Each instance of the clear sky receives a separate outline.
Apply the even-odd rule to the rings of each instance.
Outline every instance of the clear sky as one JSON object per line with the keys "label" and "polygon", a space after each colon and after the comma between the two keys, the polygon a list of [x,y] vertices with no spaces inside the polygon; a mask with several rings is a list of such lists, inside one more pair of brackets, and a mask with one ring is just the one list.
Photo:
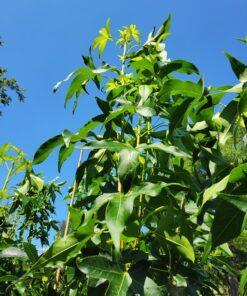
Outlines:
{"label": "clear sky", "polygon": [[[127,0],[123,1],[105,0],[0,0],[0,34],[5,42],[4,48],[0,48],[0,66],[8,68],[10,76],[14,76],[26,90],[26,102],[22,104],[16,101],[3,111],[3,115],[0,119],[0,129],[1,133],[0,144],[9,141],[21,148],[32,158],[35,151],[41,143],[53,136],[60,133],[66,128],[75,132],[93,115],[97,113],[97,109],[92,98],[82,96],[76,114],[72,115],[70,108],[64,109],[63,103],[66,87],[60,90],[56,95],[52,94],[52,88],[57,81],[62,79],[70,72],[81,65],[81,53],[88,53],[88,47],[99,30],[105,23],[106,19],[110,16],[112,28],[116,30],[123,25],[136,24],[142,32],[145,38],[154,26],[160,26],[169,13],[172,14],[171,36],[167,39],[167,48],[170,59],[181,58],[191,61],[198,66],[205,79],[207,85],[234,84],[236,80],[222,52],[227,51],[242,60],[246,60],[247,47],[233,38],[247,36],[247,0],[209,0],[205,1],[191,0]],[[45,164],[38,166],[48,181],[59,175],[57,171],[56,156],[54,153]],[[60,175],[61,180],[70,179],[75,169],[76,161],[75,156],[70,162],[65,164]],[[60,198],[57,203],[58,220],[65,217],[65,206]],[[106,57],[110,55],[108,50]]]}

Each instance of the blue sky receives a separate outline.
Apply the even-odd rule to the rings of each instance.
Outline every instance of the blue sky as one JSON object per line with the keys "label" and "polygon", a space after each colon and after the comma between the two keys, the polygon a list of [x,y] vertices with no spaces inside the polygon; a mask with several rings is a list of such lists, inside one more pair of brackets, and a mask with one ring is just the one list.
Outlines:
{"label": "blue sky", "polygon": [[[14,76],[26,90],[26,102],[22,104],[16,101],[9,107],[4,110],[0,122],[1,133],[0,144],[9,141],[24,150],[31,159],[35,151],[39,145],[49,138],[59,133],[66,128],[74,132],[98,111],[93,100],[94,96],[81,98],[76,114],[72,115],[70,108],[64,109],[63,104],[66,88],[62,88],[56,95],[52,94],[52,88],[57,81],[62,79],[70,72],[81,65],[81,53],[87,53],[90,44],[100,28],[105,24],[106,19],[110,17],[112,27],[115,31],[124,25],[136,24],[141,31],[144,39],[154,26],[159,26],[170,12],[172,16],[171,36],[167,40],[167,48],[170,59],[181,58],[191,61],[198,66],[205,79],[207,85],[234,84],[236,80],[222,52],[227,51],[242,60],[246,60],[246,46],[233,38],[246,36],[247,0],[224,0],[219,1],[211,0],[204,1],[192,0],[152,0],[128,0],[122,1],[104,0],[85,1],[79,0],[1,0],[0,36],[4,39],[5,43],[4,47],[0,49],[0,65],[8,68],[10,76]],[[55,153],[46,162],[36,168],[42,171],[47,180],[52,179],[58,176]],[[60,176],[61,180],[67,179],[71,180],[76,164],[76,156],[70,162],[65,164]],[[58,220],[65,217],[65,207],[63,202],[60,198],[57,203]],[[107,50],[105,57],[110,57],[111,53]]]}

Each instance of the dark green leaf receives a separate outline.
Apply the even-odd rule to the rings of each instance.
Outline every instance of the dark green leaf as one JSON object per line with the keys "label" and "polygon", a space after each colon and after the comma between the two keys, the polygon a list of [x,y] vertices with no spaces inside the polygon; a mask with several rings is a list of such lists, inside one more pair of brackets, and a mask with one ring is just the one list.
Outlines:
{"label": "dark green leaf", "polygon": [[25,242],[24,244],[23,242],[23,246],[26,253],[29,259],[32,263],[36,263],[36,262],[38,259],[38,253],[34,245],[30,243]]}
{"label": "dark green leaf", "polygon": [[33,163],[35,165],[41,163],[50,155],[53,150],[62,144],[63,144],[63,137],[62,135],[58,135],[50,139],[41,145],[36,152],[34,156]]}
{"label": "dark green leaf", "polygon": [[67,147],[64,145],[60,148],[58,160],[58,170],[60,173],[61,169],[61,168],[64,162],[70,157],[74,150],[74,146],[75,145],[71,144]]}
{"label": "dark green leaf", "polygon": [[239,81],[243,82],[247,80],[247,66],[237,59],[229,54],[230,53],[225,53],[225,54],[229,61],[231,65],[232,69]]}
{"label": "dark green leaf", "polygon": [[211,230],[212,236],[212,247],[216,247],[233,239],[239,235],[242,231],[245,218],[245,212],[244,212],[231,203],[227,202],[226,200],[222,200],[222,201],[218,203],[213,223]]}

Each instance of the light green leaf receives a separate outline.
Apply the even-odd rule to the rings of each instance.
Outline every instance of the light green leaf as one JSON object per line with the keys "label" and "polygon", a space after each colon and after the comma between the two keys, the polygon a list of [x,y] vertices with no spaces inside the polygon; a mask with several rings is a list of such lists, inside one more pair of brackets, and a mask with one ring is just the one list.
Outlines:
{"label": "light green leaf", "polygon": [[124,149],[119,152],[119,159],[118,174],[121,179],[126,177],[127,175],[134,174],[139,164],[139,152],[135,150],[131,151],[128,149]]}
{"label": "light green leaf", "polygon": [[138,150],[148,149],[152,149],[159,150],[172,155],[174,156],[181,157],[185,157],[189,158],[192,157],[188,154],[180,150],[176,147],[171,145],[167,145],[160,142],[158,142],[148,145],[143,145],[138,147]]}
{"label": "light green leaf", "polygon": [[32,174],[30,174],[31,181],[34,183],[38,190],[39,191],[41,191],[42,190],[44,185],[44,181],[39,177]]}
{"label": "light green leaf", "polygon": [[99,52],[99,56],[101,56],[105,48],[108,41],[112,39],[112,37],[110,31],[110,19],[107,19],[105,27],[100,29],[98,37],[96,37],[94,41],[92,46],[93,48],[97,48],[98,47]]}
{"label": "light green leaf", "polygon": [[110,296],[126,296],[129,288],[132,282],[130,275],[126,272],[120,269],[119,266],[114,265],[113,263],[106,258],[101,256],[89,256],[91,257],[86,257],[82,259],[77,259],[77,266],[80,271],[84,273],[90,278],[102,280],[103,279],[109,281],[107,291],[105,295]]}
{"label": "light green leaf", "polygon": [[188,239],[185,236],[176,234],[177,235],[169,235],[166,231],[165,234],[165,239],[175,247],[178,251],[180,253],[186,258],[192,261],[193,262],[195,261],[195,257],[194,250]]}
{"label": "light green leaf", "polygon": [[137,113],[145,117],[151,117],[156,115],[156,111],[153,108],[145,106],[138,106],[136,109]]}
{"label": "light green leaf", "polygon": [[247,178],[247,163],[243,163],[245,164],[241,164],[235,168],[231,170],[229,178],[229,182],[232,183],[234,183],[238,181],[243,180]]}
{"label": "light green leaf", "polygon": [[139,94],[141,98],[141,99],[138,105],[141,106],[142,106],[149,97],[152,92],[152,90],[151,86],[147,85],[142,85],[140,86],[139,87]]}
{"label": "light green leaf", "polygon": [[225,189],[228,183],[229,179],[229,175],[223,178],[223,179],[206,189],[203,195],[203,204],[204,204],[208,201],[216,197],[219,193]]}
{"label": "light green leaf", "polygon": [[245,269],[241,271],[240,284],[239,283],[240,287],[239,285],[240,291],[240,296],[245,296],[247,291],[247,266]]}

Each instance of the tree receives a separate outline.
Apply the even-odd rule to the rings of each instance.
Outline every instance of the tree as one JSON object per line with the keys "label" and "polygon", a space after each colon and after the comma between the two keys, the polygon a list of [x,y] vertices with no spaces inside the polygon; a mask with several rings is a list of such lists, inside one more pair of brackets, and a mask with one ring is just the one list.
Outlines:
{"label": "tree", "polygon": [[[12,100],[12,96],[10,92],[10,91],[16,93],[17,97],[18,97],[19,101],[23,102],[25,97],[24,96],[24,91],[20,86],[17,81],[13,78],[10,78],[6,77],[7,71],[5,68],[0,67],[0,101],[1,107],[5,107],[5,106],[9,105]],[[0,46],[2,46],[4,44],[0,36]],[[2,111],[0,111],[0,114],[2,114]]]}
{"label": "tree", "polygon": [[[139,31],[134,24],[119,30],[119,38],[115,40],[110,30],[110,21],[99,31],[99,35],[93,42],[88,56],[83,56],[84,65],[71,73],[54,87],[54,92],[66,81],[71,80],[65,99],[65,105],[74,100],[73,111],[77,107],[80,96],[87,93],[87,86],[93,83],[101,94],[95,98],[100,111],[99,115],[91,119],[74,134],[67,130],[43,143],[34,155],[33,166],[42,162],[58,147],[58,170],[75,150],[89,151],[83,161],[79,161],[70,195],[71,199],[67,223],[70,224],[70,232],[66,226],[64,236],[57,238],[50,248],[35,261],[27,260],[26,274],[12,281],[11,289],[16,290],[21,286],[23,293],[73,295],[228,295],[229,277],[233,275],[240,279],[240,292],[243,296],[246,284],[246,270],[239,272],[231,261],[233,255],[227,243],[241,234],[245,225],[247,208],[246,175],[247,169],[246,156],[235,161],[228,157],[224,147],[231,140],[236,147],[236,138],[244,148],[244,138],[238,136],[246,130],[246,65],[227,54],[232,68],[240,82],[237,86],[206,87],[197,67],[188,61],[180,59],[169,61],[164,42],[169,34],[170,15],[157,32],[152,31],[144,44],[140,46]],[[119,68],[103,61],[99,66],[92,51],[97,48],[100,59],[108,43],[114,41],[121,50]],[[237,96],[223,107],[220,103],[228,92],[233,92]],[[187,75],[187,80],[180,79],[180,73]]]}

